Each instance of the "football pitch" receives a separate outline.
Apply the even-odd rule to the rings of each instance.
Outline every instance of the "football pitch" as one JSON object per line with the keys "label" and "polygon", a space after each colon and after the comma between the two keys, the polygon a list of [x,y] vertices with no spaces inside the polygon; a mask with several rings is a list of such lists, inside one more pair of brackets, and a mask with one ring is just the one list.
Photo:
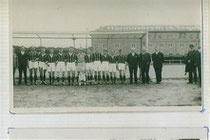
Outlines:
{"label": "football pitch", "polygon": [[[184,79],[163,79],[162,84],[156,84],[154,79],[151,80],[154,81],[150,84],[144,84],[133,85],[127,84],[123,85],[119,84],[115,85],[101,85],[79,86],[53,86],[47,85],[27,86],[23,85],[19,86],[14,86],[14,108],[39,108],[43,107],[47,108],[60,107],[126,107],[157,106],[197,106],[201,105],[201,88],[196,84],[187,84],[187,79],[183,78]],[[129,80],[127,78],[127,83]]]}

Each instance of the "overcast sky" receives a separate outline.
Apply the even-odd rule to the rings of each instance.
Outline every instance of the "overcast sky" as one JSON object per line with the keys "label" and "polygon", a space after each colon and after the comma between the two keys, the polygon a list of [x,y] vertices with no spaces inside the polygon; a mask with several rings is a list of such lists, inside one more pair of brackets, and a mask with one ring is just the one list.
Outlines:
{"label": "overcast sky", "polygon": [[52,31],[60,32],[81,31],[92,30],[104,25],[178,25],[199,25],[200,21],[200,0],[12,0],[12,4],[13,24],[14,31]]}
{"label": "overcast sky", "polygon": [[[31,32],[83,32],[94,30],[101,26],[108,25],[200,25],[200,0],[12,0],[12,11],[13,31],[18,32],[18,31],[22,32],[26,31]],[[44,46],[67,47],[74,44],[72,40],[42,40]],[[23,45],[27,47],[32,45],[39,46],[40,44],[38,39],[34,40],[30,39],[14,39],[13,42],[14,45]],[[76,47],[85,47],[85,40],[76,40]],[[88,40],[88,46],[92,45],[91,44],[90,40]]]}

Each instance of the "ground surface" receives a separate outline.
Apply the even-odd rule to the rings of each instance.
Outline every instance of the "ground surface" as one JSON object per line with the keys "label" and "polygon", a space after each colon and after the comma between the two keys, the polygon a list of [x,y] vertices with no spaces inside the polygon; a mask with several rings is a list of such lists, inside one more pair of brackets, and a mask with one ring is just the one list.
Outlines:
{"label": "ground surface", "polygon": [[133,106],[137,107],[144,106],[192,106],[201,105],[201,90],[199,86],[194,84],[193,85],[187,84],[187,79],[181,78],[183,79],[164,79],[162,84],[157,84],[153,83],[145,85],[128,85],[130,84],[122,85],[109,85],[75,86],[41,86],[43,85],[35,86],[14,86],[14,107],[17,108],[22,107],[26,108],[39,107],[37,108],[44,107],[122,107],[126,106],[128,107]]}

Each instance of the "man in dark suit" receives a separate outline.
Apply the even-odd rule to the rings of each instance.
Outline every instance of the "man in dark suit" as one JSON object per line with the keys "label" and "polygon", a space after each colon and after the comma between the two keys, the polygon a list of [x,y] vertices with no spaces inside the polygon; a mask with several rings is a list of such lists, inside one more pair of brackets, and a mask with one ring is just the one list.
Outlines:
{"label": "man in dark suit", "polygon": [[14,47],[13,48],[13,83],[15,86],[15,76],[16,70],[18,67],[18,60]]}
{"label": "man in dark suit", "polygon": [[201,51],[200,46],[198,46],[198,50],[196,50],[196,66],[198,70],[199,81],[200,87],[201,85]]}
{"label": "man in dark suit", "polygon": [[143,84],[146,83],[148,84],[149,82],[149,70],[151,61],[151,57],[150,55],[144,47],[142,51],[142,52],[139,57],[139,66],[141,70],[142,82]]}
{"label": "man in dark suit", "polygon": [[156,81],[158,85],[162,80],[162,70],[164,59],[164,55],[161,51],[160,53],[160,50],[157,46],[155,50],[155,51],[152,55],[153,66],[155,71],[156,77]]}
{"label": "man in dark suit", "polygon": [[25,51],[25,48],[22,46],[20,51],[18,55],[18,63],[19,77],[19,85],[21,85],[22,81],[22,71],[24,74],[24,81],[26,86],[27,84],[27,71],[28,61],[28,57]]}
{"label": "man in dark suit", "polygon": [[192,84],[194,82],[196,83],[197,82],[197,78],[196,65],[196,52],[194,48],[194,46],[195,45],[191,44],[189,45],[190,49],[187,55],[187,61],[189,65],[189,82],[187,83]]}
{"label": "man in dark suit", "polygon": [[137,75],[138,61],[138,56],[136,52],[135,54],[135,47],[132,47],[131,49],[131,53],[129,53],[127,57],[127,61],[129,69],[130,77],[130,84],[133,84],[133,74],[134,76],[134,80],[136,85],[137,83]]}

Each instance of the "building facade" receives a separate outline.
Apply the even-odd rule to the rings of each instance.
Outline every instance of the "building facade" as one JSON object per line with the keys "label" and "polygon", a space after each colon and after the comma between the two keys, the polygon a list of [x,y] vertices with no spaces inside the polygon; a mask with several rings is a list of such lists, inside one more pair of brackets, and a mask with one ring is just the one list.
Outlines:
{"label": "building facade", "polygon": [[122,49],[123,54],[128,54],[130,51],[131,47],[136,47],[137,54],[141,52],[142,48],[146,47],[149,53],[153,53],[154,52],[156,47],[160,47],[161,51],[163,52],[165,56],[173,56],[177,57],[186,55],[189,49],[189,44],[194,44],[197,48],[200,44],[200,30],[199,26],[190,25],[186,26],[187,25],[181,26],[175,26],[171,25],[173,26],[107,26],[99,27],[101,28],[95,30],[90,33],[92,46],[94,49],[98,49],[101,53],[105,47],[109,50],[107,51],[115,50],[116,52],[120,49]]}

